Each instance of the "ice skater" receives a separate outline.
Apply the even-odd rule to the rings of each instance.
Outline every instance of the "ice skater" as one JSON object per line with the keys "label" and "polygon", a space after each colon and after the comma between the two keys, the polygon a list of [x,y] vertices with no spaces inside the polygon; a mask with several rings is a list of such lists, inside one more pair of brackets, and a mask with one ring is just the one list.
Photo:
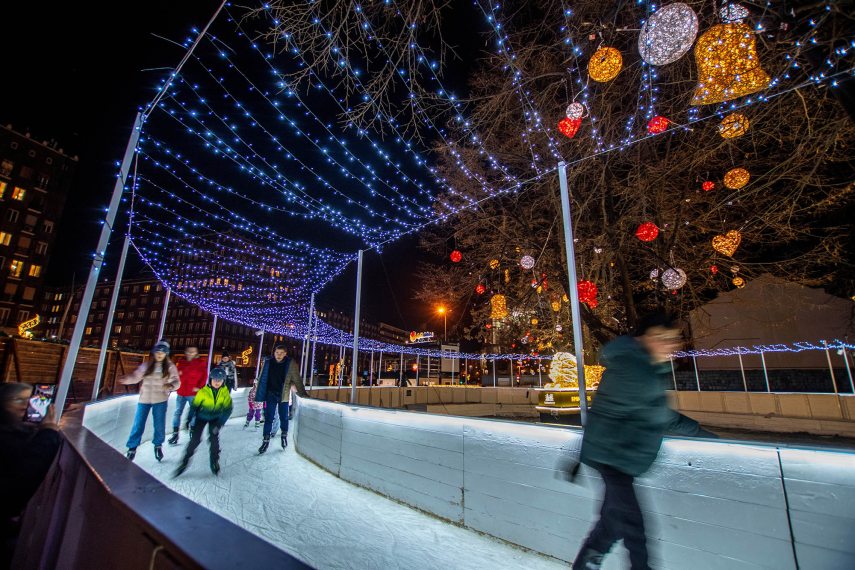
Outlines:
{"label": "ice skater", "polygon": [[258,379],[255,379],[253,385],[248,394],[248,412],[246,417],[246,421],[244,425],[244,429],[248,428],[253,417],[255,418],[255,429],[257,429],[261,424],[262,411],[265,403],[256,401],[256,396],[258,384]]}
{"label": "ice skater", "polygon": [[210,469],[216,476],[220,470],[219,459],[220,453],[219,432],[231,416],[233,405],[229,389],[225,387],[226,373],[223,369],[218,367],[211,371],[209,383],[197,393],[191,405],[193,410],[195,419],[191,429],[191,437],[182,460],[174,474],[175,478],[185,472],[190,461],[201,441],[205,427],[208,426],[210,451]]}
{"label": "ice skater", "polygon": [[665,388],[670,368],[667,364],[671,353],[680,346],[681,332],[665,314],[654,314],[641,320],[634,336],[620,336],[603,348],[600,359],[605,371],[588,415],[584,431],[580,461],[600,472],[605,484],[605,493],[599,519],[583,544],[572,566],[573,570],[596,570],[601,568],[603,558],[617,541],[622,539],[628,551],[632,570],[649,570],[648,555],[643,516],[635,493],[634,479],[647,471],[656,458],[666,431],[691,436],[718,437],[700,428],[698,423],[674,411],[668,406]]}
{"label": "ice skater", "polygon": [[285,345],[277,345],[274,350],[274,356],[265,359],[259,379],[256,395],[256,400],[265,402],[264,416],[263,441],[258,451],[259,455],[265,453],[268,449],[274,417],[278,411],[282,431],[281,436],[281,444],[283,449],[287,447],[288,424],[289,414],[289,395],[292,384],[296,389],[298,394],[303,397],[308,397],[297,367],[292,358],[288,358]]}
{"label": "ice skater", "polygon": [[169,394],[179,388],[180,382],[177,368],[169,359],[170,345],[162,339],[156,343],[152,349],[152,357],[148,362],[144,362],[131,374],[119,380],[123,384],[141,384],[134,423],[127,444],[127,458],[133,460],[141,440],[149,414],[152,413],[154,432],[152,441],[156,460],[160,462],[163,458],[162,445],[165,439],[166,410]]}
{"label": "ice skater", "polygon": [[[198,358],[198,347],[190,345],[185,348],[185,359],[176,363],[180,378],[180,386],[177,392],[176,404],[172,422],[173,434],[167,442],[171,445],[177,445],[179,440],[179,431],[183,412],[186,405],[191,404],[198,391],[204,387],[207,381],[207,363],[204,359]],[[189,431],[193,419],[191,405],[185,426]]]}

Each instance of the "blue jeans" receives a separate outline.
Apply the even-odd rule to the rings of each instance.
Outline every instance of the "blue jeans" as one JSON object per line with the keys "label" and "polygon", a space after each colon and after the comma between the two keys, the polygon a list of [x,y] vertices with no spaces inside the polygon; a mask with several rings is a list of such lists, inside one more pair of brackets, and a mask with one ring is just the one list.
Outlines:
{"label": "blue jeans", "polygon": [[289,410],[289,405],[287,400],[283,402],[279,402],[279,397],[273,397],[266,400],[266,405],[264,411],[265,420],[263,428],[263,438],[269,438],[273,427],[273,421],[278,409],[278,415],[283,435],[287,435],[288,430]]}
{"label": "blue jeans", "polygon": [[[192,403],[194,396],[184,396],[178,395],[176,399],[176,408],[173,417],[173,430],[178,430],[180,426],[182,414],[186,405]],[[188,422],[192,427],[194,421],[193,409],[191,405],[188,416]]]}
{"label": "blue jeans", "polygon": [[133,426],[127,442],[127,447],[132,449],[137,448],[140,444],[150,410],[152,412],[153,418],[154,436],[152,441],[153,445],[158,446],[163,444],[165,437],[165,422],[166,418],[167,402],[163,402],[155,404],[138,403]]}

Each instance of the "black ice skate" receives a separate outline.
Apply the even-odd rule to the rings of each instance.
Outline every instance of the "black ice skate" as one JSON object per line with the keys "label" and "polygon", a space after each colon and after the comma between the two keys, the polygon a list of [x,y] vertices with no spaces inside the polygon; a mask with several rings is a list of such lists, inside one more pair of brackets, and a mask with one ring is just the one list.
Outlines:
{"label": "black ice skate", "polygon": [[181,462],[175,471],[172,477],[177,477],[185,472],[189,465],[189,460],[186,456]]}
{"label": "black ice skate", "polygon": [[217,476],[220,471],[220,467],[218,459],[214,459],[212,458],[210,463],[210,467],[213,474]]}
{"label": "black ice skate", "polygon": [[178,444],[179,436],[179,429],[175,428],[177,429],[174,429],[173,434],[169,439],[168,441],[169,445],[176,445]]}
{"label": "black ice skate", "polygon": [[162,461],[162,460],[164,456],[161,446],[155,446],[154,449],[154,454],[155,458],[158,462]]}
{"label": "black ice skate", "polygon": [[283,433],[281,436],[281,445],[283,449],[287,448],[288,443],[287,442],[287,433]]}
{"label": "black ice skate", "polygon": [[136,452],[136,448],[129,448],[126,454],[126,456],[129,460],[133,461],[135,457]]}
{"label": "black ice skate", "polygon": [[264,438],[262,443],[258,451],[259,454],[262,454],[266,452],[269,446],[269,442],[270,438],[266,437],[267,438]]}

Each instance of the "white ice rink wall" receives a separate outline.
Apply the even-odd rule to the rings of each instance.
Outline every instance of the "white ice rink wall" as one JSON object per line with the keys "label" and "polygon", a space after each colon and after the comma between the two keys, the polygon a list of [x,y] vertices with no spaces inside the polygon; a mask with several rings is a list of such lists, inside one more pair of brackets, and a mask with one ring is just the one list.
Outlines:
{"label": "white ice rink wall", "polygon": [[[559,457],[578,452],[582,437],[577,430],[510,422],[434,415],[300,399],[294,427],[297,451],[339,477],[455,523],[567,561],[571,561],[595,517],[602,485],[596,472],[584,467],[574,484],[556,477]],[[804,569],[855,569],[855,455],[845,452],[810,450],[675,438],[666,440],[655,466],[638,482],[642,504],[647,517],[653,567],[677,570]],[[607,558],[606,569],[628,568],[624,551]]]}

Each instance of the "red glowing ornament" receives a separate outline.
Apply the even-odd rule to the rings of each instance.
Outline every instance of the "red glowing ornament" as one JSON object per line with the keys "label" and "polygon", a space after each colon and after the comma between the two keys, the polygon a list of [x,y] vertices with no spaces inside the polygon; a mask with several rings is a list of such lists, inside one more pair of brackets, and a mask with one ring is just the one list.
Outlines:
{"label": "red glowing ornament", "polygon": [[559,132],[569,138],[573,138],[581,126],[582,118],[572,119],[565,117],[558,124],[558,128]]}
{"label": "red glowing ornament", "polygon": [[597,297],[598,289],[595,283],[587,280],[578,281],[577,288],[580,303],[586,303],[591,308],[596,308],[598,304]]}
{"label": "red glowing ornament", "polygon": [[487,323],[485,326],[486,329],[490,329],[492,328],[492,324],[491,323]]}
{"label": "red glowing ornament", "polygon": [[666,117],[662,116],[654,116],[648,123],[647,128],[648,134],[654,135],[655,134],[659,134],[667,130],[670,122]]}
{"label": "red glowing ornament", "polygon": [[479,295],[485,294],[486,288],[484,285],[479,283],[475,288],[475,292]]}
{"label": "red glowing ornament", "polygon": [[707,181],[703,182],[702,186],[702,190],[707,192],[715,189],[715,183],[712,181]]}
{"label": "red glowing ornament", "polygon": [[715,275],[716,274],[717,274],[719,270],[717,266],[718,265],[712,265],[710,268],[710,272]]}
{"label": "red glowing ornament", "polygon": [[644,222],[638,226],[635,235],[641,242],[649,242],[655,240],[659,233],[659,229],[654,222]]}
{"label": "red glowing ornament", "polygon": [[462,259],[462,254],[459,250],[455,250],[450,253],[450,258],[452,262],[457,263],[461,261]]}

